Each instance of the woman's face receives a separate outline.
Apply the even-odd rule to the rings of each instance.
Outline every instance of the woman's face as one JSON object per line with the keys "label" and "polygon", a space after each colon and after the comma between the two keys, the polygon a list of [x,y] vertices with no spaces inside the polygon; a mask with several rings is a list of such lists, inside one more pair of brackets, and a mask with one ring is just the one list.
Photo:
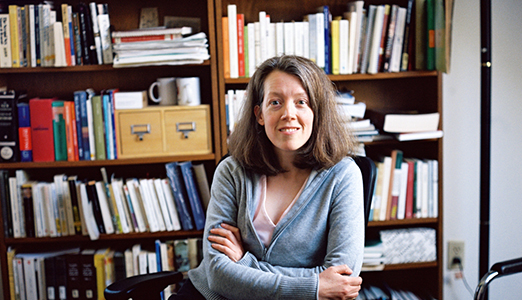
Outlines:
{"label": "woman's face", "polygon": [[281,153],[287,151],[295,151],[304,145],[310,138],[312,131],[314,115],[310,105],[308,95],[300,81],[296,76],[280,71],[274,71],[266,77],[264,84],[264,97],[262,103],[262,108],[256,105],[255,114],[260,125],[264,126],[266,134],[274,146],[277,153]]}

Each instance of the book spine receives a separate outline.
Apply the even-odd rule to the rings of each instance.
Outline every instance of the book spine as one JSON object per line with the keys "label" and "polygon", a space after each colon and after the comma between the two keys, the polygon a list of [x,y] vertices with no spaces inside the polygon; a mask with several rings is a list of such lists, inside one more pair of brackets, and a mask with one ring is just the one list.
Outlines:
{"label": "book spine", "polygon": [[69,41],[71,56],[71,65],[74,66],[76,65],[76,54],[74,38],[73,18],[72,11],[72,7],[71,5],[67,5],[67,21],[69,37]]}
{"label": "book spine", "polygon": [[18,125],[19,123],[18,132],[19,139],[20,157],[20,161],[25,162],[30,162],[33,160],[32,153],[32,140],[31,133],[32,133],[30,121],[30,109],[28,103],[18,103]]}
{"label": "book spine", "polygon": [[63,101],[52,101],[53,123],[54,144],[55,148],[55,161],[67,161],[67,143],[65,123],[64,114],[64,105]]}
{"label": "book spine", "polygon": [[96,56],[97,60],[97,64],[101,65],[102,63],[103,65],[103,54],[102,50],[100,32],[98,24],[98,17],[97,6],[95,2],[89,2],[89,7],[91,18],[92,31],[94,42]]}
{"label": "book spine", "polygon": [[0,14],[0,68],[8,68],[12,67],[11,43],[11,37],[10,18],[9,14]]}
{"label": "book spine", "polygon": [[52,100],[44,99],[32,99],[29,101],[30,111],[37,111],[40,113],[30,114],[32,133],[33,157],[33,161],[37,162],[40,161],[55,161],[55,155],[54,142],[48,142],[50,141],[54,141],[53,124]]}
{"label": "book spine", "polygon": [[4,229],[4,233],[5,237],[13,237],[13,222],[11,213],[12,209],[10,200],[9,181],[9,174],[7,170],[0,170],[0,199],[2,207],[2,217]]}
{"label": "book spine", "polygon": [[413,5],[416,0],[408,0],[407,7],[405,26],[401,61],[401,71],[407,71],[408,69],[410,57],[410,48],[412,37],[413,37],[412,33],[413,27],[412,29],[412,24]]}
{"label": "book spine", "polygon": [[92,204],[93,209],[93,213],[96,223],[98,227],[99,233],[106,233],[100,205],[97,193],[95,183],[94,181],[90,181],[86,186],[87,193],[88,197],[88,199]]}
{"label": "book spine", "polygon": [[11,162],[18,161],[20,156],[19,143],[18,118],[16,94],[12,94],[12,99],[0,99],[0,117],[2,121],[0,124],[0,162]]}
{"label": "book spine", "polygon": [[237,14],[237,38],[238,46],[237,44],[238,52],[238,76],[241,77],[245,77],[245,54],[244,33],[244,14]]}
{"label": "book spine", "polygon": [[194,220],[195,228],[198,230],[203,230],[205,223],[205,214],[203,209],[202,204],[195,182],[192,168],[192,164],[189,160],[178,164],[182,174],[189,201],[190,201],[191,209]]}
{"label": "book spine", "polygon": [[76,184],[76,180],[69,177],[68,181],[68,185],[70,193],[71,203],[73,215],[74,234],[81,235],[82,233],[82,227],[80,215],[80,208],[78,198],[79,197]]}
{"label": "book spine", "polygon": [[91,54],[90,46],[91,46],[88,32],[89,18],[88,9],[86,5],[80,2],[79,7],[79,26],[81,45],[82,57],[82,61],[83,65],[88,65],[93,64]]}
{"label": "book spine", "polygon": [[82,48],[81,34],[81,30],[79,22],[79,13],[77,12],[72,12],[73,29],[74,45],[75,49],[75,53],[76,65],[83,65]]}
{"label": "book spine", "polygon": [[229,38],[229,50],[230,72],[230,78],[238,78],[238,54],[237,31],[237,6],[234,4],[228,4],[227,7],[228,20]]}
{"label": "book spine", "polygon": [[426,0],[426,22],[427,38],[426,61],[426,70],[435,70],[435,0]]}
{"label": "book spine", "polygon": [[332,74],[337,75],[341,74],[340,73],[340,37],[339,33],[340,27],[340,20],[333,20],[331,24],[331,38],[332,46],[331,52],[332,62]]}
{"label": "book spine", "polygon": [[81,273],[80,258],[78,254],[71,254],[73,253],[64,255],[66,264],[67,276],[67,292],[66,290],[67,295],[67,299],[80,299],[80,295],[84,296],[83,295],[82,290]]}
{"label": "book spine", "polygon": [[74,137],[74,133],[76,130],[76,126],[75,126],[73,117],[74,111],[73,109],[74,103],[65,100],[64,105],[64,112],[65,128],[65,132],[67,148],[67,161],[75,161],[75,152]]}
{"label": "book spine", "polygon": [[[113,56],[111,36],[110,29],[110,22],[108,10],[108,4],[98,4],[99,12],[98,18],[98,22],[100,33],[102,53],[103,64],[113,64]],[[101,7],[101,12],[100,10]]]}
{"label": "book spine", "polygon": [[75,113],[76,131],[76,139],[77,143],[78,159],[81,160],[85,160],[84,157],[84,152],[82,127],[81,106],[81,91],[76,91],[78,92],[74,92],[74,109]]}
{"label": "book spine", "polygon": [[169,179],[174,198],[176,202],[176,206],[182,226],[183,230],[193,230],[192,219],[189,209],[189,204],[184,194],[184,188],[182,184],[182,180],[180,172],[177,167],[177,163],[173,162],[174,163],[168,163],[165,165],[167,176]]}
{"label": "book spine", "polygon": [[226,78],[230,78],[230,53],[229,38],[229,34],[228,17],[224,16],[226,17],[222,17],[222,35],[223,55],[223,59],[224,77]]}
{"label": "book spine", "polygon": [[102,95],[96,95],[92,97],[93,124],[94,133],[95,149],[95,160],[106,160],[106,151],[105,142],[103,113],[102,104]]}
{"label": "book spine", "polygon": [[68,17],[67,8],[68,5],[64,2],[61,6],[62,19],[63,35],[64,43],[65,57],[67,66],[72,66],[71,44],[70,41],[69,21]]}
{"label": "book spine", "polygon": [[324,21],[324,52],[325,62],[324,69],[326,74],[331,74],[331,57],[330,30],[331,14],[329,8],[329,6],[325,5],[324,7],[323,5]]}
{"label": "book spine", "polygon": [[21,186],[22,200],[24,211],[25,227],[26,237],[35,237],[35,223],[34,216],[33,197],[32,184],[28,183]]}
{"label": "book spine", "polygon": [[247,25],[244,25],[243,30],[243,37],[244,65],[245,72],[244,77],[248,78],[250,77],[249,68],[249,50],[248,27]]}

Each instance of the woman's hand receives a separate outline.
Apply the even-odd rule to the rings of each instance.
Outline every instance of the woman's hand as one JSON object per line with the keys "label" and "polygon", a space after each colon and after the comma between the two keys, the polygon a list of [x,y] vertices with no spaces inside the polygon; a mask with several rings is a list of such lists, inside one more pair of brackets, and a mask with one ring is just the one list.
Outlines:
{"label": "woman's hand", "polygon": [[352,270],[346,265],[341,265],[339,266],[332,266],[319,274],[319,299],[355,299],[358,295],[359,290],[361,289],[362,279],[361,277],[356,277],[346,276],[352,274]]}
{"label": "woman's hand", "polygon": [[229,257],[232,261],[236,262],[240,260],[244,255],[244,251],[240,234],[239,229],[233,226],[223,223],[221,225],[222,228],[214,228],[210,230],[211,235],[207,239],[212,242],[211,247],[221,252]]}

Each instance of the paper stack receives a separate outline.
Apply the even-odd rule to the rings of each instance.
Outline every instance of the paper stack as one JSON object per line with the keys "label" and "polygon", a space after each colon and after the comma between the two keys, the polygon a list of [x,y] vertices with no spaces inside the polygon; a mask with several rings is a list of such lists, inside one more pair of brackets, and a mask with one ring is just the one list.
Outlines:
{"label": "paper stack", "polygon": [[113,32],[112,36],[113,40],[113,50],[115,55],[114,62],[114,67],[131,67],[151,65],[169,65],[200,64],[210,58],[208,50],[208,41],[205,33],[201,32],[190,36],[186,36],[192,32],[191,27],[171,28],[157,27],[159,28]]}

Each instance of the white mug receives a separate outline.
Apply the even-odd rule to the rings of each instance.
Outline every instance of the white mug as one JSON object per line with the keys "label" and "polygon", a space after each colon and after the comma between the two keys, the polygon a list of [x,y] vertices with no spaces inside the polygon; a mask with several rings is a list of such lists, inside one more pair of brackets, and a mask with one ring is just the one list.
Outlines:
{"label": "white mug", "polygon": [[[152,101],[161,105],[177,105],[176,86],[176,78],[172,77],[167,77],[165,78],[158,78],[155,82],[150,85],[149,90],[149,96]],[[157,85],[158,91],[158,97],[156,98],[154,94],[154,89]]]}
{"label": "white mug", "polygon": [[176,79],[177,90],[178,94],[178,105],[183,105],[190,106],[201,105],[200,86],[200,82],[199,77],[182,77]]}

